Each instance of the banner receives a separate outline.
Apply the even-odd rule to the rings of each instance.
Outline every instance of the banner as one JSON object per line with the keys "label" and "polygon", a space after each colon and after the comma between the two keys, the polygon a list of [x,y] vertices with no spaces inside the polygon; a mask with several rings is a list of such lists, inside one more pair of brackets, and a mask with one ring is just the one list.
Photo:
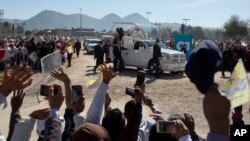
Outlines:
{"label": "banner", "polygon": [[70,54],[74,52],[74,49],[72,45],[71,45],[67,47],[67,50],[69,53]]}
{"label": "banner", "polygon": [[85,85],[87,88],[86,93],[92,95],[93,94],[94,95],[97,91],[102,81],[102,74],[100,74],[96,80],[90,80],[85,83]]}
{"label": "banner", "polygon": [[177,34],[175,35],[174,50],[177,50],[183,52],[184,52],[184,47],[186,51],[185,56],[186,54],[186,60],[188,60],[193,47],[192,46],[192,35],[190,34]]}
{"label": "banner", "polygon": [[229,99],[230,99],[231,103],[231,107],[234,108],[250,101],[250,87],[249,82],[247,76],[247,74],[245,70],[244,65],[241,59],[240,59],[236,65],[233,72],[231,77],[228,82],[224,85],[224,92]]}
{"label": "banner", "polygon": [[41,59],[42,73],[48,73],[52,70],[57,69],[62,65],[62,60],[60,51],[56,51],[58,52],[55,52],[46,56]]}

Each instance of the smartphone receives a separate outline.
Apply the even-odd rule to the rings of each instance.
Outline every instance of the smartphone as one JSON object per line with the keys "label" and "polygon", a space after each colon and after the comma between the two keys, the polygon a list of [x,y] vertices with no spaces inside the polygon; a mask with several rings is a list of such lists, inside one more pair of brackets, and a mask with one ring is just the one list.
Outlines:
{"label": "smartphone", "polygon": [[136,84],[134,85],[138,86],[142,86],[140,85],[144,84],[145,78],[145,72],[143,71],[139,71],[137,74]]}
{"label": "smartphone", "polygon": [[131,96],[134,97],[135,93],[135,89],[133,88],[126,87],[126,94]]}
{"label": "smartphone", "polygon": [[54,86],[53,89],[53,95],[56,96],[59,92],[59,88]]}
{"label": "smartphone", "polygon": [[156,124],[156,128],[158,133],[173,134],[177,133],[176,132],[175,124],[174,121],[158,121]]}
{"label": "smartphone", "polygon": [[76,102],[78,100],[79,96],[83,95],[82,94],[82,89],[83,89],[81,85],[73,85],[72,88],[72,102]]}
{"label": "smartphone", "polygon": [[48,95],[50,88],[48,85],[41,85],[40,90],[40,95],[43,96],[48,96]]}

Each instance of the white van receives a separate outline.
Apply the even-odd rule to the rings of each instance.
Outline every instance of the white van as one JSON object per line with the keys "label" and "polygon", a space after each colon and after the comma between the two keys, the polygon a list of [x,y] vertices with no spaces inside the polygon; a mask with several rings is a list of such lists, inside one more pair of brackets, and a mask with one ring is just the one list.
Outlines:
{"label": "white van", "polygon": [[[151,74],[155,74],[155,68],[156,64],[153,60],[153,45],[154,43],[149,44],[149,42],[145,40],[136,40],[131,36],[124,36],[123,39],[124,48],[121,51],[122,56],[126,67],[126,66],[130,66],[140,68],[147,68]],[[185,69],[186,60],[185,58],[185,54],[182,52],[177,51],[165,48],[161,48],[161,52],[165,59],[161,60],[160,62],[162,71],[167,71],[175,74],[176,73],[183,72]],[[111,61],[113,61],[113,47],[110,47],[110,53]]]}

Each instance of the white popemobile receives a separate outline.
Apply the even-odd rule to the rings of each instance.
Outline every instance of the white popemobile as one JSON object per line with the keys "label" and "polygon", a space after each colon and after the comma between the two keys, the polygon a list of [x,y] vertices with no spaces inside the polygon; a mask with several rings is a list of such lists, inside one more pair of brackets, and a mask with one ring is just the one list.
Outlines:
{"label": "white popemobile", "polygon": [[[148,68],[149,73],[154,74],[155,74],[155,68],[156,64],[153,60],[153,49],[154,41],[150,40],[140,40],[136,39],[132,36],[124,36],[123,38],[123,42],[124,48],[121,49],[121,53],[126,67],[126,66],[130,66],[140,68]],[[185,58],[185,54],[182,52],[165,48],[162,46],[166,46],[162,43],[161,48],[161,55],[162,53],[164,59],[160,60],[161,68],[163,72],[166,71],[176,74],[180,72],[183,73],[185,69],[186,60]],[[110,47],[110,57],[113,62],[113,47]],[[119,66],[118,63],[117,66]]]}

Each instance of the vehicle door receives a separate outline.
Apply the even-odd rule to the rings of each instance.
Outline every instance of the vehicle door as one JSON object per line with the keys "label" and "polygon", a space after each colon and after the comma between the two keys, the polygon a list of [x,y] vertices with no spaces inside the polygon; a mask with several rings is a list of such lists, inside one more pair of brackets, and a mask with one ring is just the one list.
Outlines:
{"label": "vehicle door", "polygon": [[146,66],[148,62],[148,46],[141,41],[136,41],[133,48],[133,51],[131,51],[131,56],[130,54],[131,61],[132,59],[131,65],[141,67],[146,67]]}
{"label": "vehicle door", "polygon": [[123,38],[123,47],[121,49],[121,54],[123,58],[125,65],[131,65],[131,62],[133,62],[131,59],[131,51],[133,44],[133,39],[131,37],[125,36]]}

